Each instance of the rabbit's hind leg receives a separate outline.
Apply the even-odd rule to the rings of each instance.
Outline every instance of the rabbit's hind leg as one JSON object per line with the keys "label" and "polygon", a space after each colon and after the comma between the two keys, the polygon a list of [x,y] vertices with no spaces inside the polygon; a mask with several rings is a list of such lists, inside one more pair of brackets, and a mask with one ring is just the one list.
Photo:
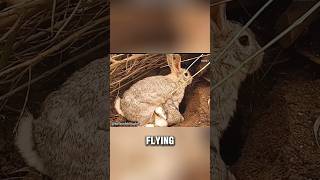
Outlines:
{"label": "rabbit's hind leg", "polygon": [[160,106],[156,108],[153,114],[151,122],[155,123],[153,124],[146,124],[145,128],[146,127],[166,127],[168,126],[167,117],[165,110],[161,107]]}
{"label": "rabbit's hind leg", "polygon": [[154,120],[155,126],[160,127],[166,127],[168,126],[167,117],[165,110],[164,111],[163,107],[158,107],[155,109],[154,116],[155,114],[155,118]]}
{"label": "rabbit's hind leg", "polygon": [[167,121],[169,126],[172,125],[174,125],[184,121],[184,117],[182,115],[179,111],[179,110],[171,106],[165,106],[165,110],[167,113],[167,118],[168,116]]}
{"label": "rabbit's hind leg", "polygon": [[164,111],[163,107],[160,107],[160,106],[156,108],[154,112],[156,115],[165,120],[167,119],[167,116],[165,110]]}

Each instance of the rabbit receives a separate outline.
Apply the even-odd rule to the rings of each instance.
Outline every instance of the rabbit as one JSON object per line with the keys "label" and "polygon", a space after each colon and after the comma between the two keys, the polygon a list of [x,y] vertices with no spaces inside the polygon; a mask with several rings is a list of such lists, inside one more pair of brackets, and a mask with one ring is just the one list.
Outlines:
{"label": "rabbit", "polygon": [[54,180],[76,180],[99,179],[106,179],[108,175],[107,173],[108,164],[106,158],[109,151],[106,140],[109,131],[106,130],[108,109],[108,99],[107,92],[108,86],[107,82],[108,74],[108,61],[105,59],[99,59],[90,63],[67,79],[60,89],[50,94],[44,101],[42,112],[38,118],[34,118],[30,112],[26,111],[20,121],[15,141],[15,144],[28,165]]}
{"label": "rabbit", "polygon": [[138,122],[142,126],[156,123],[153,117],[154,113],[158,114],[159,117],[161,117],[160,113],[154,112],[157,108],[165,112],[163,120],[168,121],[167,125],[172,125],[183,121],[183,117],[179,111],[179,106],[184,96],[185,89],[187,85],[191,84],[192,80],[192,76],[188,70],[181,68],[181,59],[180,55],[176,54],[168,54],[167,59],[171,72],[170,74],[163,76],[153,76],[145,78],[139,81],[134,84],[126,91],[124,93],[122,98],[117,97],[115,101],[115,108],[117,112],[130,121],[134,121]]}
{"label": "rabbit", "polygon": [[[214,149],[213,154],[213,173],[216,178],[213,179],[235,179],[231,172],[229,171],[221,158],[220,153],[219,141],[221,137],[236,109],[236,104],[238,97],[238,91],[243,80],[250,74],[256,71],[261,66],[264,54],[260,54],[252,61],[247,64],[238,72],[218,88],[214,89],[212,93],[211,106],[212,115],[211,128],[211,143]],[[238,66],[248,57],[257,51],[261,48],[255,38],[253,32],[247,29],[224,55],[221,59],[211,62],[211,82],[213,85],[221,80],[231,72],[234,68]],[[238,23],[227,20],[226,13],[226,4],[221,4],[212,8],[213,16],[211,26],[211,54],[214,59],[215,55],[219,54],[226,45],[243,26]]]}
{"label": "rabbit", "polygon": [[167,118],[168,125],[170,126],[184,121],[184,119],[183,115],[179,112],[179,108],[172,99],[170,99],[164,104],[164,108],[166,112],[168,117]]}

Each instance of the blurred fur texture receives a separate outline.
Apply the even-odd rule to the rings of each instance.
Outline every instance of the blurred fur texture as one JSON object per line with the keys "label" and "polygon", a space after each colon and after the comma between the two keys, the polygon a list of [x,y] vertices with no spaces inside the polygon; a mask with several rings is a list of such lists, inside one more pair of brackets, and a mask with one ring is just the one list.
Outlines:
{"label": "blurred fur texture", "polygon": [[79,180],[96,179],[105,179],[108,165],[104,157],[108,152],[106,143],[107,131],[102,129],[106,129],[108,97],[106,91],[108,88],[107,82],[108,74],[108,61],[105,59],[100,59],[92,62],[79,71],[75,73],[64,83],[60,89],[52,93],[46,98],[41,115],[37,118],[33,118],[31,114],[25,114],[21,121],[16,139],[16,144],[23,157],[28,164],[44,174],[48,175],[53,179],[66,180],[75,179]]}
{"label": "blurred fur texture", "polygon": [[[238,97],[238,91],[241,85],[241,82],[246,78],[248,74],[255,72],[261,65],[263,60],[263,54],[261,54],[252,61],[247,64],[238,72],[218,88],[213,91],[212,120],[211,140],[214,147],[215,151],[212,151],[213,171],[214,179],[235,179],[225,165],[220,155],[220,147],[219,142],[221,137],[236,109],[236,104]],[[257,42],[253,33],[248,28],[238,39],[217,62],[213,61],[211,63],[211,82],[213,85],[220,81],[230,73],[234,69],[240,65],[245,59],[257,51],[261,48]],[[226,13],[226,6],[224,4],[218,6],[214,8],[215,16],[213,17],[212,28],[211,54],[213,57],[220,53],[229,41],[239,32],[242,27],[239,23],[227,20]]]}

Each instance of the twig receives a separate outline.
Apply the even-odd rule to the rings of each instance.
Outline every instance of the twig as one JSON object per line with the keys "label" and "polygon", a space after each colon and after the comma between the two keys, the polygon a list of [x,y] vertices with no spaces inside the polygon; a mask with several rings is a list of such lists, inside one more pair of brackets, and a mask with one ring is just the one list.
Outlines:
{"label": "twig", "polygon": [[54,23],[55,20],[55,16],[56,6],[56,0],[53,0],[52,10],[51,23],[51,33],[53,34],[54,25],[55,21]]}
{"label": "twig", "polygon": [[[134,72],[130,73],[130,75],[134,75],[139,73],[140,71],[145,69],[149,66],[151,65],[145,65],[145,66],[137,68],[136,68]],[[128,78],[126,77],[124,77],[116,81],[111,83],[111,85],[117,84],[120,83],[126,79]],[[144,59],[145,60],[147,60],[156,56],[157,55],[153,55],[151,56],[150,56]],[[126,69],[128,69],[127,66]],[[128,62],[127,60],[126,62]]]}
{"label": "twig", "polygon": [[276,63],[276,62],[280,57],[282,54],[283,50],[281,49],[278,54],[277,54],[275,58],[273,58],[273,60],[269,67],[268,68],[263,74],[260,80],[263,80],[266,76],[271,70]]}
{"label": "twig", "polygon": [[314,125],[313,129],[314,135],[316,142],[316,143],[320,149],[319,139],[318,139],[320,127],[320,115],[315,122]]}
{"label": "twig", "polygon": [[193,78],[205,69],[210,65],[210,62],[209,62],[197,72],[191,77]]}
{"label": "twig", "polygon": [[4,41],[12,32],[14,32],[19,25],[22,18],[22,16],[19,16],[19,17],[14,24],[10,29],[10,30],[5,33],[0,39],[0,42]]}
{"label": "twig", "polygon": [[[181,61],[181,63],[185,63],[186,62],[191,61],[198,58],[198,57],[199,56],[187,59]],[[170,65],[166,64],[168,65],[161,66],[160,68],[168,67]],[[206,57],[211,55],[209,54],[205,54],[207,55],[203,55],[202,57]]]}
{"label": "twig", "polygon": [[31,85],[32,73],[32,68],[30,65],[29,70],[29,76],[28,83],[27,92],[26,94],[24,103],[22,108],[17,122],[15,127],[13,131],[13,134],[16,134],[16,131],[19,125],[21,119],[25,111],[26,106],[28,101],[30,90]]}
{"label": "twig", "polygon": [[214,3],[210,4],[211,8],[213,6],[215,6],[226,3],[231,1],[233,0],[221,0],[221,1]]}
{"label": "twig", "polygon": [[69,16],[67,20],[63,25],[58,31],[55,36],[50,40],[53,41],[58,37],[61,32],[67,25],[71,20],[72,18],[75,14],[80,6],[81,2],[81,0],[79,0],[76,6],[70,16]]}
{"label": "twig", "polygon": [[[78,47],[74,48],[70,51],[71,54],[80,50],[89,44],[96,40],[97,40],[97,38],[102,36],[103,34],[107,34],[106,33],[105,31],[101,31],[101,28],[99,33],[94,33],[97,34],[93,37],[89,38],[89,40]],[[82,35],[84,36],[87,34],[85,33]]]}
{"label": "twig", "polygon": [[201,55],[197,57],[195,61],[192,62],[189,66],[189,68],[188,66],[186,70],[189,70],[198,60],[204,56],[204,54],[201,54]]}
{"label": "twig", "polygon": [[[17,84],[19,83],[23,76],[23,72],[21,73],[19,73],[16,77],[15,75],[15,80],[11,85],[9,88],[9,92],[14,89]],[[8,100],[9,99],[5,99],[4,102],[0,105],[0,109],[1,111],[6,104]]]}
{"label": "twig", "polygon": [[149,55],[145,54],[141,54],[143,55],[137,54],[135,55],[133,55],[128,58],[124,59],[120,61],[118,61],[114,63],[113,62],[110,66],[110,69],[112,69],[118,65],[123,63],[127,63],[129,61],[138,59]]}

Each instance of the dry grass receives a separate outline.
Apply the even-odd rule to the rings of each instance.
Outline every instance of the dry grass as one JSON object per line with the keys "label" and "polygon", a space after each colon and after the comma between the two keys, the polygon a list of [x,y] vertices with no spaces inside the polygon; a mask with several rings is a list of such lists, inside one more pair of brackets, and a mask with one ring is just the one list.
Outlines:
{"label": "dry grass", "polygon": [[[65,67],[72,63],[77,67],[81,66],[90,61],[106,56],[108,41],[107,36],[109,32],[108,21],[109,4],[105,1],[92,0],[88,1],[82,0],[23,0],[18,3],[9,5],[3,9],[0,9],[0,114],[1,120],[0,137],[0,141],[3,145],[0,153],[6,153],[0,155],[0,175],[0,179],[23,179],[25,173],[29,172],[21,162],[20,158],[12,144],[14,135],[14,130],[18,121],[27,105],[39,103],[34,101],[34,96],[39,99],[43,91],[47,92],[50,87],[52,90],[57,81],[63,81],[64,74],[64,70],[74,66]],[[28,96],[32,93],[32,97]]]}
{"label": "dry grass", "polygon": [[154,70],[160,68],[166,64],[166,60],[164,55],[158,54],[128,54],[124,55],[111,55],[110,74],[110,95],[113,99],[118,93],[120,91],[124,88],[129,86],[135,82],[145,77],[149,74]]}
{"label": "dry grass", "polygon": [[[77,0],[54,0],[50,1],[40,0],[33,1],[27,0],[20,3],[12,5],[0,11],[0,93],[0,111],[4,108],[9,97],[21,90],[28,88],[34,81],[31,80],[36,78],[31,69],[41,66],[40,71],[36,76],[40,76],[45,77],[44,74],[48,75],[48,71],[52,74],[52,69],[64,63],[76,56],[81,60],[81,54],[86,55],[94,49],[106,47],[107,43],[108,23],[108,18],[109,5],[104,1],[93,0],[89,1]],[[31,81],[30,85],[26,85],[27,81]],[[55,68],[55,72],[62,68]]]}

